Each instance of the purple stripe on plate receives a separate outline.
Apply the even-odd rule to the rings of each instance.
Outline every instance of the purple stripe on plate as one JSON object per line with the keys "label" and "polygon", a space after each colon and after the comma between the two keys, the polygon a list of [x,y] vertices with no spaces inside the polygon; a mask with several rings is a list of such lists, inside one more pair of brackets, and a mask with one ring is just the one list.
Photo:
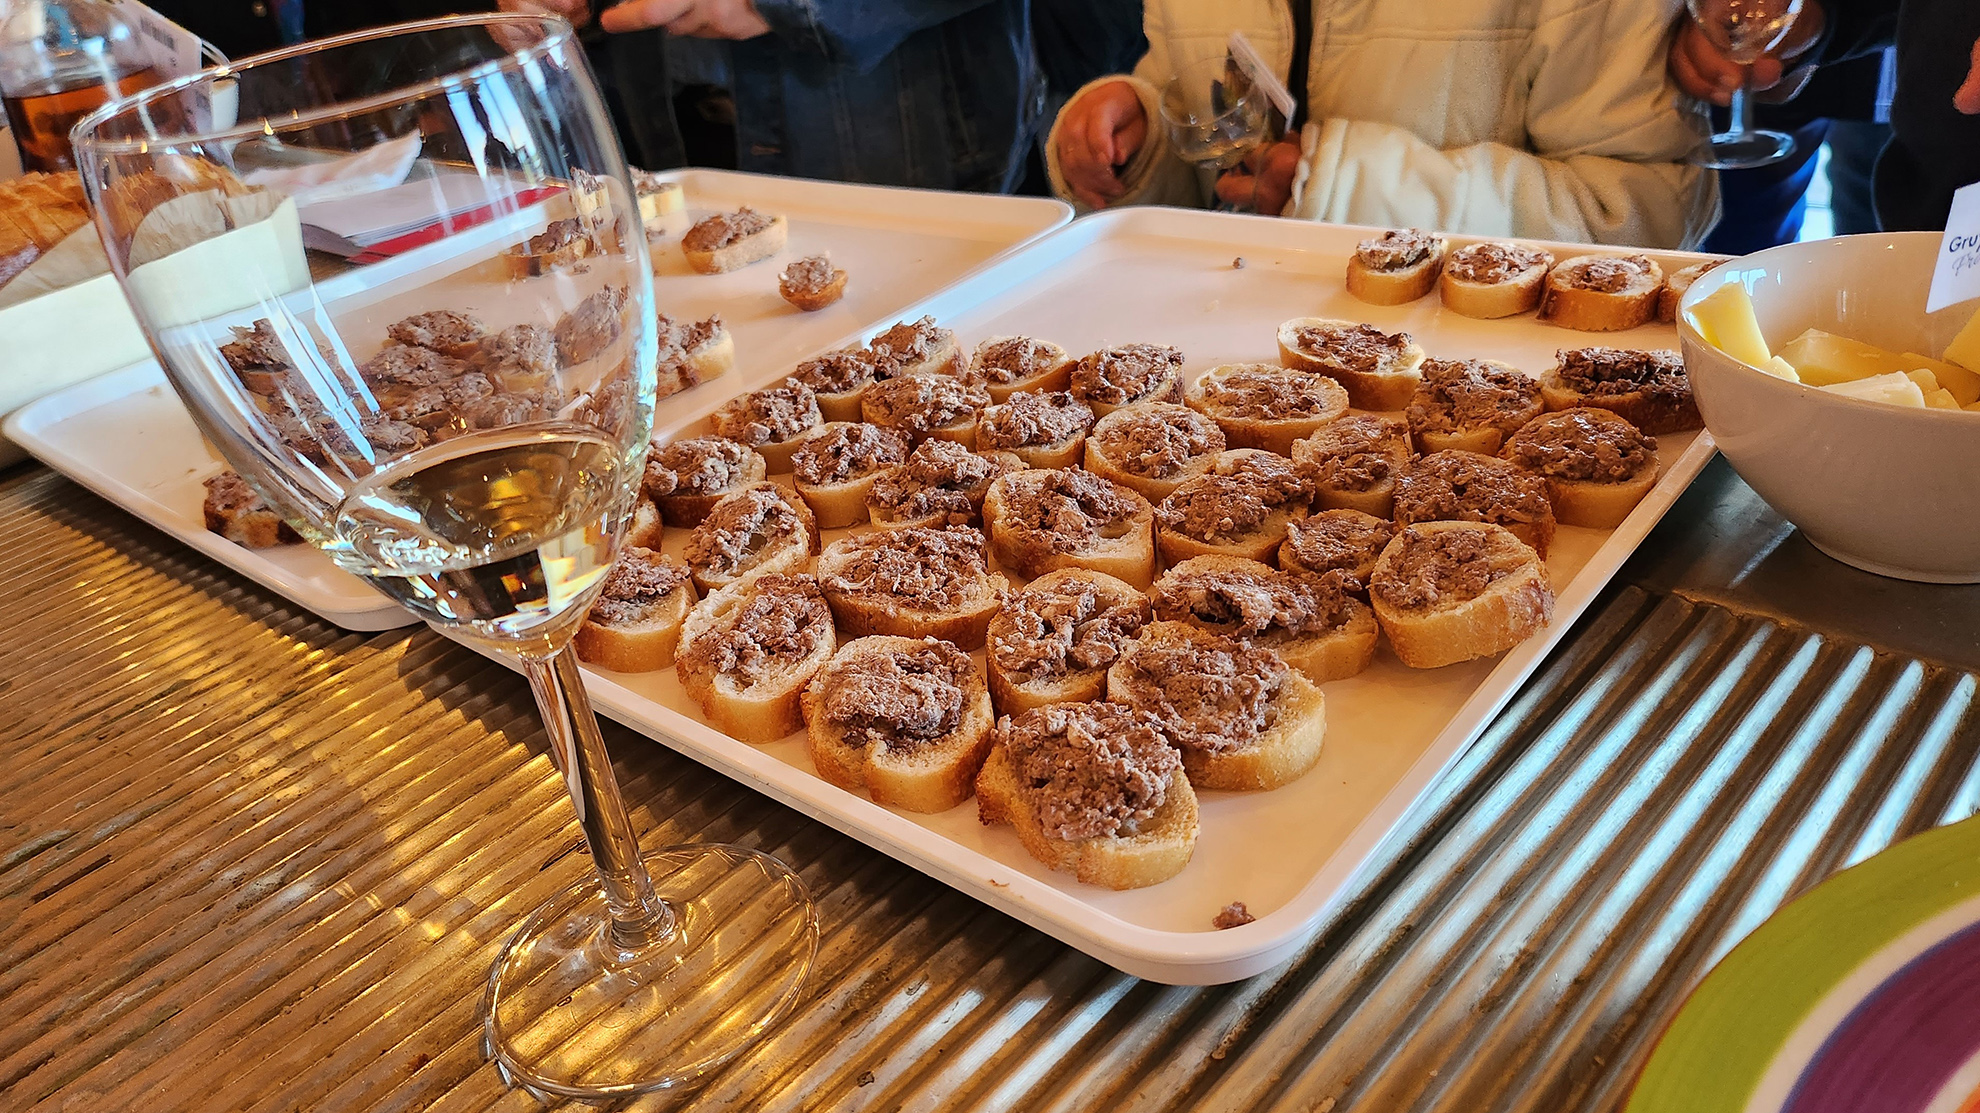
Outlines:
{"label": "purple stripe on plate", "polygon": [[1830,1036],[1803,1071],[1782,1113],[1922,1113],[1960,1067],[1980,1049],[1980,923],[1961,930],[1912,960],[1860,1002]]}

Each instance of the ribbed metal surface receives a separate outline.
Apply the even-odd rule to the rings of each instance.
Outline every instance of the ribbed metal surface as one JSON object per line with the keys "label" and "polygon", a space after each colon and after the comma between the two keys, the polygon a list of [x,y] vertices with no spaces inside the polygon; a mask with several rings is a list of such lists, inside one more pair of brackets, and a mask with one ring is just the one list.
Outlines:
{"label": "ribbed metal surface", "polygon": [[[1980,808],[1975,677],[1669,595],[1622,589],[1544,669],[1388,850],[1395,862],[1306,954],[1282,970],[1230,987],[1176,989],[1132,980],[623,730],[607,730],[648,845],[707,838],[760,846],[794,863],[821,898],[825,926],[818,976],[796,1020],[700,1093],[632,1102],[630,1108],[993,1110],[1614,1110],[1657,1032],[1708,965],[1789,896],[1900,837]],[[348,636],[231,577],[43,470],[18,469],[0,481],[0,573],[14,602],[0,642],[0,1110],[529,1110],[535,1099],[506,1090],[480,1051],[475,1010],[483,972],[506,933],[545,894],[577,877],[586,863],[522,683],[427,632]]]}

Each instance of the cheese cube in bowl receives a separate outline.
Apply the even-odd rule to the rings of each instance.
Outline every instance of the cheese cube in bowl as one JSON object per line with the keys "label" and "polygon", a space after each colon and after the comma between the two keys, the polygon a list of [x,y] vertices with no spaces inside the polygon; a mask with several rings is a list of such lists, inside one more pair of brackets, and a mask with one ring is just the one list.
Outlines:
{"label": "cheese cube in bowl", "polygon": [[[1938,233],[1890,233],[1784,245],[1728,262],[1706,273],[1687,290],[1678,313],[1681,346],[1701,415],[1723,454],[1748,484],[1827,555],[1872,573],[1923,582],[1980,583],[1980,414],[1923,402],[1926,394],[1906,372],[1931,369],[1980,307],[1972,302],[1927,314],[1924,308],[1940,241]],[[1881,357],[1861,355],[1863,380],[1841,379],[1860,357],[1852,346],[1808,335],[1810,330],[1902,355],[1920,352],[1916,368],[1886,368]],[[1783,375],[1797,353],[1822,362],[1812,377],[1835,385],[1827,389]],[[1736,291],[1713,297],[1731,284],[1743,287],[1753,318],[1744,323]],[[1756,350],[1749,330],[1754,326],[1767,351]],[[1898,375],[1898,380],[1869,381],[1874,375]]]}

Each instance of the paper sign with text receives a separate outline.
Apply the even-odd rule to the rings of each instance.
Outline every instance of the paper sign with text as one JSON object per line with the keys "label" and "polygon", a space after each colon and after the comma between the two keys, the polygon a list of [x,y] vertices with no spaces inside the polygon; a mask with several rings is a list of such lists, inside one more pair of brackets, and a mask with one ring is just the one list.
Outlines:
{"label": "paper sign with text", "polygon": [[1980,297],[1980,183],[1974,183],[1957,191],[1954,196],[1931,284],[1926,311],[1933,312],[1945,307]]}

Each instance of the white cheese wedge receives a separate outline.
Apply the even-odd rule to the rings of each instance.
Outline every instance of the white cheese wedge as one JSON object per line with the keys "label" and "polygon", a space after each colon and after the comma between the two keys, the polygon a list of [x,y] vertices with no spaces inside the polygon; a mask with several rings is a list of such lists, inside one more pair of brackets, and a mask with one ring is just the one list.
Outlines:
{"label": "white cheese wedge", "polygon": [[1803,381],[1811,385],[1822,386],[1896,372],[1900,373],[1914,369],[1918,365],[1896,353],[1859,341],[1811,328],[1782,348],[1779,354],[1795,366]]}
{"label": "white cheese wedge", "polygon": [[1924,395],[1917,383],[1901,372],[1893,372],[1844,382],[1824,385],[1823,389],[1842,396],[1894,405],[1922,408],[1925,404]]}
{"label": "white cheese wedge", "polygon": [[1940,386],[1950,392],[1964,407],[1980,400],[1980,374],[1953,363],[1928,358],[1913,352],[1905,352],[1900,354],[1907,364],[1932,371]]}
{"label": "white cheese wedge", "polygon": [[1779,356],[1772,356],[1760,369],[1790,382],[1800,382],[1800,378],[1794,366]]}
{"label": "white cheese wedge", "polygon": [[1692,323],[1706,341],[1733,358],[1763,370],[1772,356],[1758,324],[1753,305],[1744,287],[1736,282],[1727,282],[1690,309]]}
{"label": "white cheese wedge", "polygon": [[1980,372],[1980,310],[1974,315],[1944,351],[1942,358],[1970,371]]}
{"label": "white cheese wedge", "polygon": [[1960,405],[1951,393],[1943,389],[1939,389],[1924,393],[1925,404],[1927,408],[1934,408],[1956,410],[1960,409]]}

